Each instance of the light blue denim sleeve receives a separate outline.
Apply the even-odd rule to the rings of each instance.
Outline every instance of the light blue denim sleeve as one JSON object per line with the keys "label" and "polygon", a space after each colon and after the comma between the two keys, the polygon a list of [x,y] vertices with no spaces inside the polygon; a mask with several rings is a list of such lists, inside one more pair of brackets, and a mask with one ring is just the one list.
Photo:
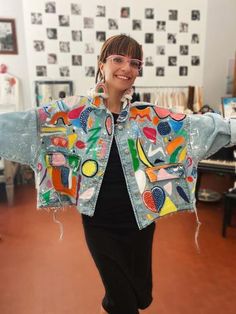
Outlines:
{"label": "light blue denim sleeve", "polygon": [[219,114],[213,113],[207,113],[203,115],[190,115],[190,145],[193,155],[198,161],[207,158],[216,152],[221,148],[225,146],[236,145],[236,119],[231,119],[227,120],[222,118]]}
{"label": "light blue denim sleeve", "polygon": [[31,110],[24,112],[15,112],[0,114],[0,156],[6,159],[17,162],[30,165],[34,168],[40,141],[39,140],[37,121],[37,114],[36,110]]}

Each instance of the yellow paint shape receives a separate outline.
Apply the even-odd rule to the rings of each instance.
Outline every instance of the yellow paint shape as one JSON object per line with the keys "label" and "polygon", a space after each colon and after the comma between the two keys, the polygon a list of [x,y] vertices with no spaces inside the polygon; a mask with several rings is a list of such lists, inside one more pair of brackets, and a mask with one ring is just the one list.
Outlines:
{"label": "yellow paint shape", "polygon": [[186,155],[187,151],[187,149],[185,146],[184,148],[179,155],[179,162],[183,162],[181,161],[185,160]]}
{"label": "yellow paint shape", "polygon": [[82,166],[82,174],[88,177],[92,177],[93,176],[97,173],[98,169],[97,162],[93,160],[89,160],[85,162],[84,163]]}
{"label": "yellow paint shape", "polygon": [[68,148],[71,149],[74,145],[76,141],[78,136],[76,135],[78,134],[71,134],[69,135],[68,136]]}
{"label": "yellow paint shape", "polygon": [[164,204],[160,212],[160,216],[165,216],[163,215],[169,214],[173,212],[176,212],[177,210],[176,206],[175,205],[168,196],[167,196]]}

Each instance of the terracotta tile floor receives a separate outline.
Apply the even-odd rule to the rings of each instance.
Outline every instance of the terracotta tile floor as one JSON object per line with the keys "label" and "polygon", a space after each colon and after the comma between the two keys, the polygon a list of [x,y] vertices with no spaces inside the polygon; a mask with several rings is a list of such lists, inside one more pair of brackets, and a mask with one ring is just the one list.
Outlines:
{"label": "terracotta tile floor", "polygon": [[[0,314],[99,314],[100,303],[103,293],[103,288],[96,270],[87,250],[82,229],[80,216],[75,210],[69,209],[58,215],[64,227],[64,240],[59,241],[59,227],[52,220],[52,215],[44,211],[35,211],[35,189],[30,186],[16,187],[16,198],[15,205],[9,209],[4,200],[0,200],[0,231],[2,238],[0,245]],[[155,234],[153,266],[154,290],[154,302],[145,314],[231,314],[236,313],[236,228],[229,228],[227,238],[221,238],[222,203],[199,203],[199,216],[202,223],[199,236],[200,254],[197,252],[194,241],[195,225],[195,215],[186,213],[175,215],[160,220]]]}

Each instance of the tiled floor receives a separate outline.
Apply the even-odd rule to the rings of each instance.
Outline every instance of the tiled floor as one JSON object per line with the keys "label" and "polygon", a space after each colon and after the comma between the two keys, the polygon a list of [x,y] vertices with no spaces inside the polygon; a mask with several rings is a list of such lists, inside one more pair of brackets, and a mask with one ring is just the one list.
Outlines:
{"label": "tiled floor", "polygon": [[[80,216],[75,210],[69,209],[59,214],[57,218],[64,224],[64,236],[62,241],[59,240],[59,226],[53,222],[51,213],[35,210],[35,192],[33,186],[16,187],[16,201],[14,207],[8,208],[4,200],[0,201],[0,231],[2,238],[0,245],[0,314],[98,314],[103,293],[103,288],[96,269],[85,245]],[[222,203],[211,204],[201,203],[199,207],[199,216],[202,223],[199,237],[200,255],[196,248],[194,239],[196,223],[194,214],[183,213],[159,220],[155,236],[153,266],[154,290],[154,302],[145,313],[150,314],[232,314],[236,312],[236,228],[229,228],[227,238],[221,238]]]}

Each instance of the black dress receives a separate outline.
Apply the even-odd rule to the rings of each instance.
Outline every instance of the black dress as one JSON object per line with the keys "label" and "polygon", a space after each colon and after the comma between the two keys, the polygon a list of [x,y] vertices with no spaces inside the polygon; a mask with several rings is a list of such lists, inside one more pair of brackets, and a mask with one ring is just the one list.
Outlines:
{"label": "black dress", "polygon": [[[151,268],[152,254],[152,244],[155,225],[154,223],[139,231],[134,215],[133,209],[130,201],[122,168],[116,144],[114,139],[112,145],[109,159],[93,217],[82,215],[86,241],[91,254],[98,269],[105,288],[105,295],[102,303],[105,310],[110,314],[138,314],[138,308],[143,309],[150,305],[152,298],[152,272]],[[115,121],[117,120],[119,114],[113,114]]]}

